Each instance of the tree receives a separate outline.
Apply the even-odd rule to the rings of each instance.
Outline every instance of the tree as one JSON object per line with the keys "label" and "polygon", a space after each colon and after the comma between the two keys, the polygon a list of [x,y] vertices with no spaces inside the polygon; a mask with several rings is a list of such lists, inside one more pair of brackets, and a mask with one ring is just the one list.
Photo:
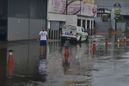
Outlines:
{"label": "tree", "polygon": [[[77,1],[81,1],[79,2],[81,3],[82,0],[66,0],[65,6],[65,10],[64,10],[63,14],[66,14],[67,16],[68,12],[68,7],[73,3]],[[80,4],[80,8],[76,10],[74,11],[76,12],[71,13],[74,15],[80,12],[81,10],[81,4]]]}
{"label": "tree", "polygon": [[116,22],[123,22],[124,20],[122,15],[116,15]]}

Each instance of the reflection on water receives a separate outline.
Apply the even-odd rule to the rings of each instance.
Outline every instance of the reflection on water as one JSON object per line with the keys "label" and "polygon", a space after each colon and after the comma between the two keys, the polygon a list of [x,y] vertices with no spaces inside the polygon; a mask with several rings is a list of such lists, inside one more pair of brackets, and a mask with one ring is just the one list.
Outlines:
{"label": "reflection on water", "polygon": [[70,62],[63,62],[64,74],[68,74],[70,67]]}
{"label": "reflection on water", "polygon": [[7,50],[5,47],[4,49],[0,49],[0,86],[4,86],[5,84],[6,78],[7,80],[6,73],[6,61],[7,61],[6,57],[7,53],[6,54]]}
{"label": "reflection on water", "polygon": [[[92,65],[91,60],[92,60],[87,53],[88,53],[88,45],[84,43],[80,44],[74,45],[70,45],[69,48],[69,55],[70,53],[69,57],[69,61],[68,62],[64,62],[62,61],[63,63],[64,75],[69,76],[67,75],[74,76],[74,80],[73,78],[71,79],[65,80],[64,85],[65,86],[92,86],[92,77],[91,79],[92,75],[92,71],[91,68],[92,70]],[[75,77],[76,75],[76,79]]]}
{"label": "reflection on water", "polygon": [[38,65],[39,51],[38,45],[34,43],[30,44],[31,43],[26,43],[28,44],[25,44],[13,46],[8,47],[8,49],[10,49],[14,50],[13,54],[14,58],[14,74],[12,74],[18,77],[23,76],[31,77],[35,75],[36,75],[36,73],[37,69],[36,69]]}
{"label": "reflection on water", "polygon": [[47,54],[49,54],[53,53],[57,50],[59,50],[59,54],[60,53],[62,48],[60,42],[49,42],[47,48]]}
{"label": "reflection on water", "polygon": [[70,66],[70,53],[69,42],[67,42],[64,44],[63,53],[63,63],[64,71],[65,75],[69,70]]}
{"label": "reflection on water", "polygon": [[40,58],[38,66],[38,74],[41,80],[42,81],[46,81],[47,71],[47,61],[46,56],[44,56],[40,55]]}
{"label": "reflection on water", "polygon": [[[68,60],[64,62],[64,47],[65,46],[61,47],[59,42],[52,42],[48,43],[47,50],[47,54],[40,54],[40,47],[38,43],[36,42],[26,42],[28,43],[19,44],[15,44],[11,46],[8,46],[7,49],[4,49],[0,50],[0,59],[0,70],[2,73],[0,71],[0,80],[0,84],[2,83],[2,86],[28,86],[28,85],[35,86],[39,84],[35,83],[36,81],[44,83],[49,81],[50,85],[44,85],[47,86],[79,86],[77,85],[84,86],[92,86],[92,79],[93,63],[93,59],[89,53],[89,45],[85,43],[77,44],[73,44],[75,45],[70,44],[68,49],[69,53],[69,56],[65,58],[69,59]],[[13,67],[14,65],[13,71],[9,75],[13,74],[11,78],[7,78],[7,69],[6,71],[7,66],[11,66],[12,65],[7,65],[7,58],[9,53],[7,51],[11,49],[14,50],[13,53]],[[61,84],[58,83],[63,83],[63,85]],[[3,82],[1,82],[1,81],[5,81]],[[100,56],[96,57],[97,58]],[[55,85],[52,84],[54,83]],[[5,84],[6,81],[6,85]]]}
{"label": "reflection on water", "polygon": [[[70,51],[69,60],[69,65],[64,66],[64,70],[65,69],[67,68],[68,70],[66,74],[71,75],[90,75],[86,73],[88,73],[87,69],[88,71],[89,69],[87,68],[92,67],[89,65],[91,65],[90,61],[91,63],[91,59],[87,53],[88,53],[88,46],[87,48],[88,45],[84,43],[84,44],[71,45],[69,48],[70,48],[69,51],[70,49],[69,53]],[[84,47],[81,47],[82,46]]]}
{"label": "reflection on water", "polygon": [[7,76],[10,77],[13,75],[14,67],[14,62],[13,51],[11,50],[9,50],[9,54],[7,58]]}
{"label": "reflection on water", "polygon": [[[41,56],[39,50],[40,50],[39,48],[39,44],[34,42],[28,42],[26,43],[20,44],[16,44],[12,46],[8,46],[8,47],[4,49],[0,49],[0,86],[22,86],[20,85],[21,83],[24,84],[21,82],[24,82],[32,80],[36,81],[40,81],[44,82],[46,79],[46,74],[45,74],[46,72],[43,74],[42,72],[44,71],[43,66],[46,66],[47,69],[46,58],[46,56]],[[13,51],[13,53],[7,52],[9,50],[12,49]],[[15,85],[16,83],[18,84],[16,85]],[[24,86],[26,85],[21,85]],[[44,63],[45,61],[45,65]],[[44,70],[46,71],[46,69]],[[19,82],[19,85],[18,83]]]}

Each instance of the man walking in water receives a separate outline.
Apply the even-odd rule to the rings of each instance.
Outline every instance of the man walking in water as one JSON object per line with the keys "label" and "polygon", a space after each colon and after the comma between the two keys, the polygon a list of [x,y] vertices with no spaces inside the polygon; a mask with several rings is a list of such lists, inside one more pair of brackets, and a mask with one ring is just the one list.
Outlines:
{"label": "man walking in water", "polygon": [[48,34],[46,30],[45,32],[45,27],[43,28],[42,29],[39,33],[40,43],[40,55],[46,55],[46,51],[47,41],[47,36]]}

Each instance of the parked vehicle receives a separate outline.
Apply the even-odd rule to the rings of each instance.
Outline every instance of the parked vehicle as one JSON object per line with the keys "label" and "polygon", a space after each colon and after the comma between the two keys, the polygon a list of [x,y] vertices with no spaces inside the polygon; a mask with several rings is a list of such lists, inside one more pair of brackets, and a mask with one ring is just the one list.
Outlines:
{"label": "parked vehicle", "polygon": [[88,37],[88,34],[84,28],[82,27],[69,25],[65,25],[64,27],[63,25],[61,37],[61,40],[64,44],[65,40],[70,40],[70,42],[78,42],[87,41]]}

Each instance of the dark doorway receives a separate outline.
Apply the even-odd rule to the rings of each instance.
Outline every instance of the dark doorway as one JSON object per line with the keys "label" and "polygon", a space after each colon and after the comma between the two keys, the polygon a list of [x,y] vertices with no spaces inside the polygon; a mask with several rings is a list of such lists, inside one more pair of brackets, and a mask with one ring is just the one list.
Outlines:
{"label": "dark doorway", "polygon": [[8,5],[7,0],[0,0],[0,41],[6,41],[7,39],[7,3]]}

